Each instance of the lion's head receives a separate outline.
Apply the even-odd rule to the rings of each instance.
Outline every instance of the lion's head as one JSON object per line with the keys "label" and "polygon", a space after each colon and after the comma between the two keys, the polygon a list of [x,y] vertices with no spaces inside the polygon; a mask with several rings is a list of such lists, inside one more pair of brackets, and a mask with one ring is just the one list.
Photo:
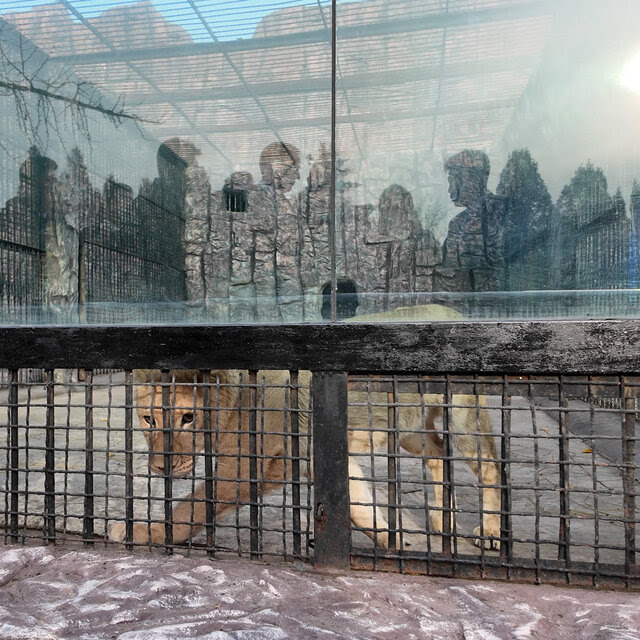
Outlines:
{"label": "lion's head", "polygon": [[[141,428],[149,446],[149,468],[154,473],[165,475],[165,454],[170,453],[170,474],[175,477],[182,477],[191,473],[195,465],[197,457],[205,448],[204,419],[204,391],[202,379],[192,376],[189,381],[189,373],[185,371],[182,377],[173,376],[172,382],[168,384],[168,401],[163,412],[163,387],[159,385],[157,377],[146,379],[151,384],[143,384],[137,387],[137,401],[136,406]],[[219,409],[234,409],[237,401],[237,391],[229,385],[232,381],[227,374],[223,379],[214,375],[210,380],[209,394],[211,411],[210,418],[212,431],[220,427],[230,413]],[[215,437],[212,433],[212,446]]]}
{"label": "lion's head", "polygon": [[171,475],[178,477],[185,476],[191,472],[195,463],[195,458],[204,448],[202,390],[177,385],[170,390],[168,408],[165,413],[167,422],[163,423],[162,388],[158,386],[148,387],[139,390],[137,410],[142,430],[150,449],[149,467],[153,473],[165,474],[165,457],[166,447],[170,446]]}

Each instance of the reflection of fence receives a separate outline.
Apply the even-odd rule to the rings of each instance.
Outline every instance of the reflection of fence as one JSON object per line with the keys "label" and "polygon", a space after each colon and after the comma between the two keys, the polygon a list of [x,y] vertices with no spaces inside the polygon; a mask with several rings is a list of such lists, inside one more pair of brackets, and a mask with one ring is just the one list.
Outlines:
{"label": "reflection of fence", "polygon": [[[170,211],[142,196],[134,199],[128,186],[108,181],[105,191],[106,214],[104,220],[86,219],[80,239],[80,300],[84,303],[107,302],[162,302],[184,299],[184,280],[182,266],[183,251],[180,245],[182,219],[178,212]],[[103,315],[109,310],[107,305],[101,307],[84,307],[86,321],[112,321]]]}
{"label": "reflection of fence", "polygon": [[[108,179],[103,190],[94,189],[77,150],[70,155],[68,170],[55,173],[56,165],[33,149],[21,168],[18,195],[7,202],[0,218],[0,304],[6,318],[37,312],[37,307],[42,304],[69,309],[78,303],[111,302],[165,302],[183,300],[185,295],[182,245],[184,182],[184,162],[162,145],[158,159],[161,177],[143,184],[136,198],[129,186]],[[99,316],[92,306],[90,321],[110,320]]]}
{"label": "reflection of fence", "polygon": [[[213,555],[227,552],[308,559],[324,565],[607,587],[640,588],[637,494],[638,472],[635,398],[639,395],[640,324],[630,321],[608,322],[416,324],[409,327],[352,324],[261,327],[186,327],[41,329],[36,351],[33,329],[0,330],[0,366],[159,368],[165,366],[194,370],[192,381],[175,381],[170,371],[158,376],[154,392],[141,393],[130,372],[99,380],[89,376],[80,390],[49,382],[45,395],[17,388],[15,370],[4,402],[8,408],[4,474],[4,532],[7,542],[18,543],[33,539],[65,543],[103,544],[106,534],[132,547],[139,545]],[[141,425],[150,429],[156,478],[148,474],[147,445],[135,423],[135,407],[140,407]],[[619,398],[618,409],[602,409],[575,399]],[[247,367],[254,370],[233,379],[209,371],[223,367]],[[265,367],[290,370],[277,380],[254,371]],[[313,450],[314,483],[303,476],[311,454]],[[187,476],[177,479],[188,461]]]}
{"label": "reflection of fence", "polygon": [[20,170],[20,186],[19,193],[7,202],[0,212],[0,303],[3,313],[23,313],[25,307],[42,304],[43,298],[43,269],[44,247],[42,212],[45,206],[42,184],[46,172],[46,160],[39,156],[34,156],[24,163]]}
{"label": "reflection of fence", "polygon": [[[84,303],[105,302],[164,302],[184,299],[184,252],[182,244],[184,181],[184,163],[163,145],[159,157],[159,165],[165,169],[162,177],[143,185],[138,196],[134,197],[131,187],[110,180],[105,184],[104,194],[94,193],[94,206],[83,207],[80,223],[80,301]],[[110,321],[119,319],[105,317],[106,308],[102,312],[94,307],[85,307],[85,320],[90,321]]]}

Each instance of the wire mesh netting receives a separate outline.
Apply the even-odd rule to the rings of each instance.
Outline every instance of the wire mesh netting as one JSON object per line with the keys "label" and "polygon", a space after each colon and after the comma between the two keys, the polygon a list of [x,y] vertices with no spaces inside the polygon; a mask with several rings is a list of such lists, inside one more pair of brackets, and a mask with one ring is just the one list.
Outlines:
{"label": "wire mesh netting", "polygon": [[[507,378],[431,376],[425,377],[352,378],[349,398],[351,503],[363,511],[359,520],[354,520],[353,543],[362,566],[415,569],[410,559],[421,559],[430,573],[438,562],[451,561],[453,575],[486,574],[495,566],[517,575],[529,569],[528,579],[540,580],[545,570],[555,571],[574,581],[583,576],[594,584],[607,578],[637,576],[636,553],[638,546],[635,501],[638,489],[637,460],[635,451],[637,378]],[[381,550],[386,544],[397,552]]]}
{"label": "wire mesh netting", "polygon": [[57,383],[51,371],[46,386],[10,384],[3,475],[5,541],[73,543],[123,542],[131,546],[176,547],[219,553],[308,557],[310,552],[310,504],[308,410],[297,408],[298,395],[308,401],[308,379],[299,383],[295,372],[268,379],[251,374],[219,375],[171,378],[148,385],[134,380],[131,372],[94,377],[86,372],[84,384]]}

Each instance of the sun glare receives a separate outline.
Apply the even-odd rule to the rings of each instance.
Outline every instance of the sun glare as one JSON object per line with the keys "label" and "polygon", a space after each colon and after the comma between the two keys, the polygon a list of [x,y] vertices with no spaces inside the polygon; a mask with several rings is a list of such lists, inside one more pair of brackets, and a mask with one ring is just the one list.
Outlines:
{"label": "sun glare", "polygon": [[640,52],[637,52],[625,65],[620,73],[619,80],[621,85],[639,95],[640,95]]}

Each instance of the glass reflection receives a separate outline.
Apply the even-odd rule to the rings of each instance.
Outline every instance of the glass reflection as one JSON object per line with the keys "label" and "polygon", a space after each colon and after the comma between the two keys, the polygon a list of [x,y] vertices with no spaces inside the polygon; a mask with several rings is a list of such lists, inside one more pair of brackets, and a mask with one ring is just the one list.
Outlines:
{"label": "glass reflection", "polygon": [[[635,29],[640,9],[622,0],[555,3],[543,0],[366,0],[337,3],[336,130],[331,130],[331,2],[304,0],[230,3],[172,0],[145,2],[72,0],[52,5],[19,0],[0,7],[0,309],[2,322],[128,322],[127,315],[145,322],[300,322],[329,320],[330,282],[337,281],[338,319],[430,318],[436,303],[470,317],[628,316],[637,313],[640,166],[638,152],[638,43]],[[331,133],[338,153],[334,202],[331,181]],[[335,244],[329,225],[333,206],[336,214]]]}

